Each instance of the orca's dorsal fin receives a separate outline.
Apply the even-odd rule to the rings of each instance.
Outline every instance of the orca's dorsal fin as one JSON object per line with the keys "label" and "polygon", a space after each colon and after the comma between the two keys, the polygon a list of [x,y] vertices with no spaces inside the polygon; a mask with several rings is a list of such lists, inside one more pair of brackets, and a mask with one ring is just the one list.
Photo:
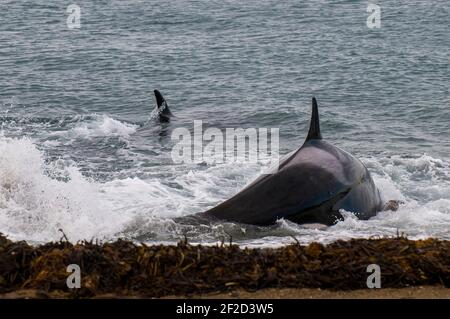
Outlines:
{"label": "orca's dorsal fin", "polygon": [[154,92],[156,99],[158,109],[160,113],[160,114],[167,115],[172,115],[171,111],[170,110],[166,101],[162,95],[159,91],[155,89]]}
{"label": "orca's dorsal fin", "polygon": [[308,141],[314,139],[322,139],[321,133],[320,130],[320,126],[318,108],[317,102],[314,96],[312,99],[312,112],[310,126],[308,134],[306,141]]}

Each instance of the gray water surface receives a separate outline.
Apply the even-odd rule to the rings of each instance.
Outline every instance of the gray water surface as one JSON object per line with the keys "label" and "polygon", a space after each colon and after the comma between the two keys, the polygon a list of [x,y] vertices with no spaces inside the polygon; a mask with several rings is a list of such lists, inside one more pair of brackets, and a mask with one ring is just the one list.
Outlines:
{"label": "gray water surface", "polygon": [[[292,234],[304,242],[379,235],[395,235],[398,229],[415,238],[431,236],[450,239],[450,217],[449,6],[449,1],[381,1],[381,28],[369,29],[367,25],[367,1],[170,1],[74,1],[81,9],[81,28],[71,30],[66,25],[68,1],[2,1],[0,14],[0,231],[12,237],[38,242],[60,239],[60,227],[71,240],[98,238],[110,240],[119,237],[152,242],[175,242],[186,233],[195,242],[215,242],[230,235],[239,243],[251,245],[277,245],[292,241]],[[401,199],[406,202],[397,213],[385,212],[368,221],[357,221],[349,214],[345,221],[323,231],[306,229],[285,221],[267,229],[227,223],[198,226],[178,225],[171,218],[203,211],[232,196],[260,173],[259,164],[238,165],[230,163],[212,165],[174,164],[171,158],[171,132],[178,127],[192,128],[194,118],[209,127],[280,128],[281,153],[285,154],[301,145],[308,131],[311,96],[316,96],[320,106],[322,133],[325,139],[361,158],[371,172],[385,199]],[[155,104],[152,90],[156,88],[162,92],[176,116],[170,124],[160,124],[150,117]]]}

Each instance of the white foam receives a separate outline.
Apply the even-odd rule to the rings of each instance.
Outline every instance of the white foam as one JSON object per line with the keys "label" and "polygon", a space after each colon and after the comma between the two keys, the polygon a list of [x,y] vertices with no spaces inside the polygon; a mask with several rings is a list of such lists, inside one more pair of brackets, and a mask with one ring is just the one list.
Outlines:
{"label": "white foam", "polygon": [[137,234],[154,232],[158,238],[181,238],[180,232],[170,218],[202,211],[208,199],[217,197],[216,187],[221,181],[234,184],[229,178],[221,178],[220,174],[215,178],[211,176],[214,166],[210,170],[194,172],[187,170],[175,175],[173,181],[178,187],[169,186],[163,183],[161,179],[151,178],[144,180],[137,178],[116,179],[102,183],[84,177],[75,166],[61,160],[46,163],[44,153],[37,148],[33,141],[27,138],[7,138],[0,135],[0,231],[16,239],[22,239],[34,242],[43,242],[61,239],[61,228],[71,241],[96,238],[109,240],[122,236],[129,237]]}
{"label": "white foam", "polygon": [[97,119],[90,123],[83,123],[73,129],[73,131],[77,133],[81,136],[89,137],[92,136],[109,136],[113,135],[127,137],[135,132],[138,127],[137,125],[127,123],[119,121],[110,117],[106,115],[101,116],[96,118]]}
{"label": "white foam", "polygon": [[75,122],[77,125],[66,131],[58,131],[50,133],[50,135],[63,136],[71,138],[79,138],[88,139],[94,137],[108,137],[113,136],[126,138],[135,133],[139,126],[134,124],[119,121],[105,114],[101,115],[97,115],[93,114],[91,119],[87,120],[81,117],[79,122]]}
{"label": "white foam", "polygon": [[[121,223],[126,222],[126,218],[114,210],[109,203],[99,198],[100,188],[98,184],[83,177],[76,167],[64,167],[56,163],[46,164],[43,155],[28,138],[15,139],[0,137],[0,231],[6,233],[14,238],[39,241],[57,240],[62,236],[58,229],[62,229],[71,240],[107,237],[121,229]],[[59,180],[49,176],[57,176],[65,180]]]}

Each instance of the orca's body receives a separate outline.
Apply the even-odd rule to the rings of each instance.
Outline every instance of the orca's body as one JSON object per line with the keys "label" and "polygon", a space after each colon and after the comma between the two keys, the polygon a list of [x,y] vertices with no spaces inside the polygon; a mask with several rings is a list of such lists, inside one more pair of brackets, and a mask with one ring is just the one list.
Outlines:
{"label": "orca's body", "polygon": [[279,164],[279,168],[275,173],[261,176],[248,186],[230,199],[203,213],[198,217],[204,217],[257,225],[270,225],[283,218],[299,224],[316,223],[331,225],[342,219],[340,209],[354,213],[359,219],[368,219],[384,208],[378,191],[366,167],[355,157],[323,140],[320,131],[318,108],[316,101],[313,97],[313,106],[311,122],[309,133],[303,145]]}

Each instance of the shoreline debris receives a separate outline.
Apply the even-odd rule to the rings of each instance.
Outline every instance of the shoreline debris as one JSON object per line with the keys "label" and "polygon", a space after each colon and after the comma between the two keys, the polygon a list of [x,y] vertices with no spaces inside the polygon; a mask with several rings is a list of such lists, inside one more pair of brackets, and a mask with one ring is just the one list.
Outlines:
{"label": "shoreline debris", "polygon": [[[85,242],[74,244],[64,241],[32,246],[23,241],[15,242],[0,234],[0,294],[26,289],[39,290],[45,295],[68,298],[91,298],[99,295],[112,294],[125,296],[136,295],[148,297],[160,297],[170,295],[190,295],[214,292],[225,292],[236,288],[252,291],[265,288],[316,288],[341,290],[366,289],[367,265],[376,264],[381,268],[382,288],[398,288],[422,285],[442,285],[450,288],[450,241],[431,239],[413,241],[403,237],[391,238],[343,240],[324,245],[315,242],[303,247],[297,243],[277,248],[250,249],[232,245],[203,246],[189,244],[186,239],[173,246],[137,244],[123,240],[100,244]],[[69,264],[79,265],[81,272],[81,289],[71,289],[67,287],[66,280],[70,274],[66,270]]]}

